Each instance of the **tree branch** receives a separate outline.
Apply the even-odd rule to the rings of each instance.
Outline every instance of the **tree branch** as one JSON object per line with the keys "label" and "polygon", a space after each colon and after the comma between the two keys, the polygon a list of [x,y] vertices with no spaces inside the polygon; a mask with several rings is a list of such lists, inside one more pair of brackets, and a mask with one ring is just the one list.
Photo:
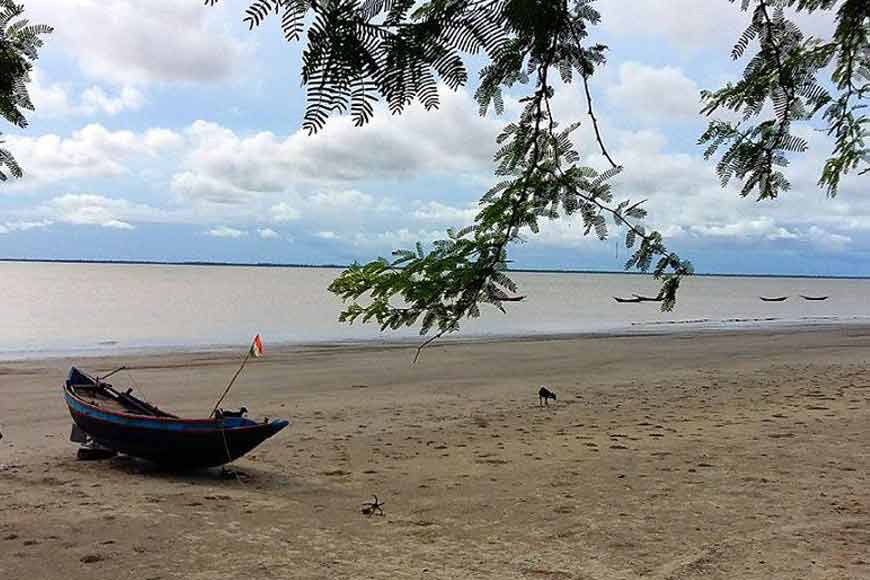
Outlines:
{"label": "tree branch", "polygon": [[588,114],[592,120],[596,138],[602,154],[609,162],[613,168],[617,168],[621,167],[611,157],[606,148],[601,135],[597,119],[594,113],[591,93],[589,88],[588,75],[583,74],[583,80],[588,109]]}
{"label": "tree branch", "polygon": [[468,305],[460,308],[448,324],[418,347],[413,362],[417,362],[423,349],[446,334],[465,314],[469,306],[478,302],[485,283],[495,268],[508,244],[515,236],[514,230],[518,228],[522,214],[521,210],[529,196],[531,178],[538,169],[541,159],[540,142],[542,130],[541,123],[544,116],[543,105],[547,101],[549,88],[548,73],[554,59],[559,35],[553,35],[550,48],[545,59],[538,66],[538,89],[533,97],[535,121],[533,133],[529,138],[532,149],[532,158],[523,175],[523,186],[520,193],[511,204],[511,214],[500,241],[493,247],[487,263],[472,287],[472,293],[464,300]]}

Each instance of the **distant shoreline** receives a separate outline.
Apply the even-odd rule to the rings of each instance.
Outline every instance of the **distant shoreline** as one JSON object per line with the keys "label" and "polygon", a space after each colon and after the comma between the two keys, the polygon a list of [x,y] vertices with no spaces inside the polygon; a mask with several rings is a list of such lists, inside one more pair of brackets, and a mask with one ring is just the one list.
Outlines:
{"label": "distant shoreline", "polygon": [[[262,262],[232,262],[186,261],[128,260],[44,259],[40,258],[0,258],[0,263],[44,263],[77,264],[134,265],[183,266],[220,267],[284,268],[329,269],[346,269],[350,265],[334,264],[313,264]],[[766,274],[740,273],[695,273],[699,277],[750,278],[800,279],[868,280],[870,276],[852,275]],[[531,268],[518,268],[507,270],[516,273],[584,274],[589,275],[607,275],[650,276],[651,274],[638,272],[615,270],[553,269]]]}

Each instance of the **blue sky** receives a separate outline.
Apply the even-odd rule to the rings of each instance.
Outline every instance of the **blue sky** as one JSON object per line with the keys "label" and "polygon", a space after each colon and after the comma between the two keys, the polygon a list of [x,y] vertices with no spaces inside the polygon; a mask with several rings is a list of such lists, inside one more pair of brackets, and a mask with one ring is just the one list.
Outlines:
{"label": "blue sky", "polygon": [[[0,185],[0,256],[27,258],[258,261],[337,264],[367,259],[442,236],[447,227],[465,225],[473,216],[476,202],[490,184],[495,137],[506,118],[480,118],[469,87],[456,93],[443,89],[441,110],[427,113],[416,107],[396,118],[380,109],[372,125],[357,130],[347,119],[332,119],[324,132],[311,138],[299,129],[305,99],[299,80],[299,47],[283,42],[275,18],[253,33],[241,22],[243,3],[225,1],[210,9],[199,0],[23,0],[31,19],[56,26],[37,65],[30,93],[37,108],[26,131],[4,131],[7,145],[28,173],[22,181]],[[617,197],[648,200],[649,223],[664,232],[672,246],[704,272],[870,275],[870,207],[866,199],[867,179],[848,178],[837,200],[830,200],[814,185],[829,144],[822,134],[804,129],[814,148],[788,169],[795,190],[771,203],[740,199],[732,188],[723,190],[695,144],[705,122],[697,115],[699,89],[713,88],[740,70],[727,56],[746,18],[727,0],[599,0],[604,21],[592,38],[610,45],[610,63],[594,78],[593,91],[611,153],[627,169],[615,184]],[[575,220],[552,222],[513,252],[521,267],[619,269],[627,256],[615,238],[603,243],[586,237]],[[564,121],[584,121],[576,136],[587,163],[601,167],[578,87],[558,87],[557,112]],[[825,32],[824,21],[802,19],[809,31]]]}

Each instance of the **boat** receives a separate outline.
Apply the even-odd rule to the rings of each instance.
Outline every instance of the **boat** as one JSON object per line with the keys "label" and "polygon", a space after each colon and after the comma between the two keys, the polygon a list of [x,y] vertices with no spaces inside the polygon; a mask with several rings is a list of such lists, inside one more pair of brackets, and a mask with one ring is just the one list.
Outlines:
{"label": "boat", "polygon": [[634,298],[641,302],[662,302],[664,299],[657,297],[653,297],[635,294],[633,294]]}
{"label": "boat", "polygon": [[761,301],[768,302],[783,302],[787,300],[789,296],[783,296],[781,297],[759,297]]}
{"label": "boat", "polygon": [[641,299],[636,297],[632,298],[624,298],[616,297],[614,296],[613,298],[616,302],[621,303],[638,303],[642,301]]}
{"label": "boat", "polygon": [[278,419],[259,422],[246,418],[243,412],[215,412],[211,417],[198,419],[180,418],[132,395],[132,388],[122,393],[99,378],[91,376],[73,366],[63,386],[64,397],[74,423],[74,435],[77,427],[94,443],[103,448],[174,468],[202,468],[218,466],[231,462],[252,450],[288,425],[288,421]]}
{"label": "boat", "polygon": [[826,300],[830,297],[828,296],[815,296],[817,297],[802,295],[801,296],[804,300],[811,301],[822,301]]}

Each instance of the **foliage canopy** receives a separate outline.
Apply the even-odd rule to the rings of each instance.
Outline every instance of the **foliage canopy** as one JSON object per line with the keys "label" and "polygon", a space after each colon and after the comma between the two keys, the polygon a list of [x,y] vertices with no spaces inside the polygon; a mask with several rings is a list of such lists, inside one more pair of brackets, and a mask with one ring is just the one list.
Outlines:
{"label": "foliage canopy", "polygon": [[[485,56],[475,94],[482,114],[504,112],[504,91],[526,84],[520,115],[500,132],[494,163],[499,182],[483,196],[473,226],[450,232],[427,252],[419,243],[414,250],[396,250],[392,258],[350,266],[329,287],[347,302],[341,321],[376,321],[384,329],[420,324],[421,334],[433,332],[431,340],[458,329],[462,319],[479,316],[482,303],[504,310],[505,303],[521,299],[507,272],[509,245],[522,241],[523,231],[537,232],[541,221],[579,214],[587,232],[605,240],[611,227],[625,231],[625,245],[634,251],[625,268],[652,272],[661,282],[662,309],[672,309],[681,280],[692,273],[692,265],[667,249],[659,233],[645,229],[643,201],[616,200],[609,181],[624,169],[610,156],[599,130],[589,86],[597,70],[606,63],[606,46],[589,42],[589,32],[602,20],[593,0],[253,0],[243,18],[253,29],[275,14],[288,41],[305,40],[301,75],[308,94],[303,126],[312,134],[322,128],[331,114],[349,114],[361,126],[374,116],[374,103],[381,99],[395,115],[417,100],[428,109],[438,108],[438,81],[455,90],[468,82],[467,55]],[[818,183],[834,196],[844,174],[870,171],[866,101],[870,92],[870,3],[865,0],[730,0],[750,16],[750,23],[739,37],[730,57],[749,60],[740,79],[719,89],[702,93],[704,115],[728,111],[740,121],[711,120],[700,140],[707,158],[718,157],[716,168],[723,185],[739,179],[742,194],[768,200],[790,188],[781,168],[808,147],[807,141],[792,132],[797,124],[819,119],[836,143]],[[609,168],[602,172],[583,165],[571,139],[580,124],[560,125],[551,109],[557,75],[565,85],[581,84],[587,102],[591,128]],[[785,12],[830,13],[836,31],[828,40],[806,36]]]}
{"label": "foliage canopy", "polygon": [[[0,0],[0,116],[17,127],[24,128],[28,124],[22,109],[32,111],[34,107],[30,99],[27,88],[34,60],[38,59],[38,50],[43,44],[42,35],[52,33],[52,28],[45,25],[32,25],[27,19],[21,18],[24,11],[23,5],[16,4],[11,0]],[[19,179],[22,175],[22,169],[8,150],[0,146],[0,181],[6,181],[10,175]]]}

